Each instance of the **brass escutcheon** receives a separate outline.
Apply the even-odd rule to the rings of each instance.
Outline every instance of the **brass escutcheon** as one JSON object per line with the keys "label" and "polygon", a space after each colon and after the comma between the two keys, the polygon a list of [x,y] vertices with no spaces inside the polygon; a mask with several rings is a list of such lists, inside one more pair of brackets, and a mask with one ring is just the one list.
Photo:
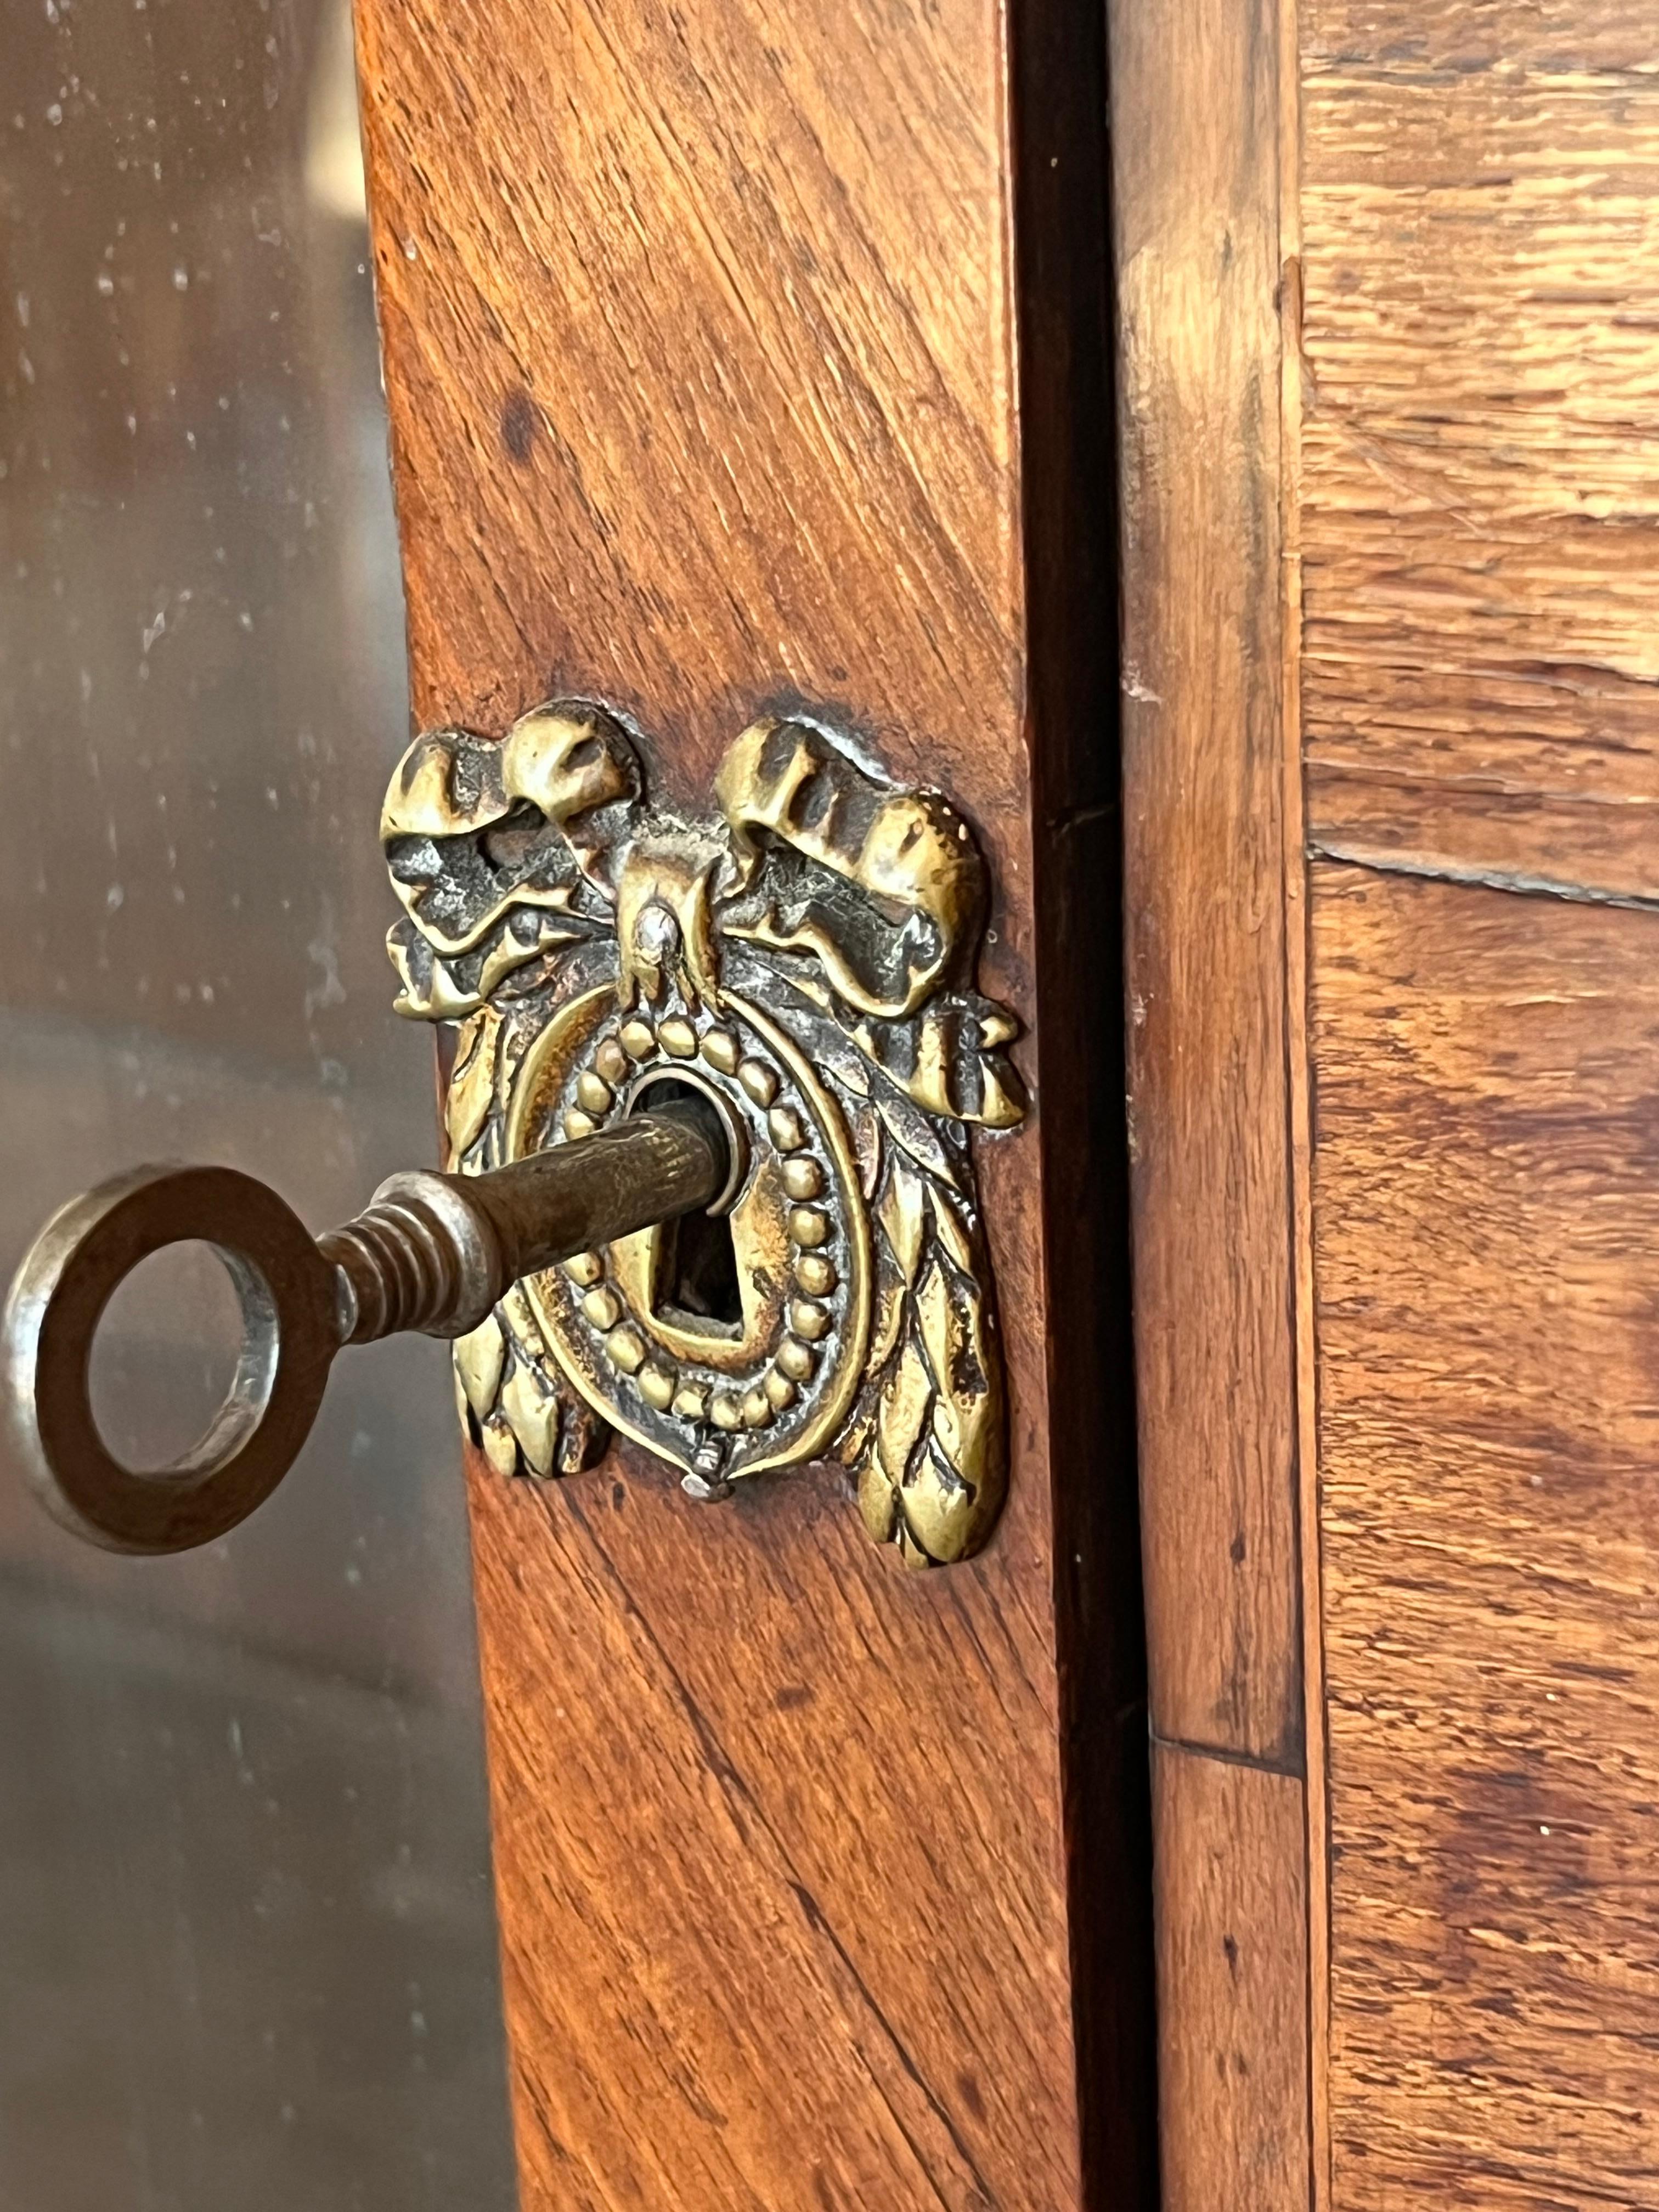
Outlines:
{"label": "brass escutcheon", "polygon": [[963,1559],[982,1545],[1000,1511],[1006,1481],[1006,1407],[991,1276],[969,1133],[1012,1129],[1025,1115],[1024,1092],[1006,1054],[1018,1024],[972,987],[989,886],[969,824],[941,793],[895,786],[846,734],[804,714],[759,719],[737,738],[715,776],[716,815],[687,823],[650,804],[640,738],[605,707],[566,699],[524,714],[499,741],[447,729],[417,738],[394,774],[381,823],[389,868],[405,912],[388,939],[405,1015],[460,1025],[445,1117],[452,1169],[479,1174],[609,1127],[690,1089],[713,1101],[728,1133],[732,1184],[712,1213],[649,1227],[517,1284],[455,1348],[459,1400],[466,1427],[500,1473],[553,1476],[591,1465],[615,1429],[678,1469],[690,1495],[712,1499],[766,1472],[831,1457],[851,1469],[867,1529],[917,1566]]}

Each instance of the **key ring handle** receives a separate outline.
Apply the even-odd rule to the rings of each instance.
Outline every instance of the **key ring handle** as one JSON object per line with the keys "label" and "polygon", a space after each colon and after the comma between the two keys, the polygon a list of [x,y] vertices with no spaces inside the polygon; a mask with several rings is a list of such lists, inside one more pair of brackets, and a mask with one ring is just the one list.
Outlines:
{"label": "key ring handle", "polygon": [[[257,1507],[287,1473],[313,1422],[339,1340],[337,1274],[299,1218],[267,1185],[230,1168],[166,1164],[143,1166],[114,1177],[64,1206],[41,1233],[14,1283],[3,1315],[8,1421],[27,1475],[47,1510],[70,1530],[107,1549],[136,1554],[173,1552],[216,1540]],[[155,1252],[186,1239],[211,1243],[229,1274],[241,1310],[242,1340],[233,1382],[206,1432],[184,1456],[162,1469],[135,1471],[114,1457],[98,1431],[90,1401],[90,1361],[94,1336],[108,1301],[126,1275]]]}

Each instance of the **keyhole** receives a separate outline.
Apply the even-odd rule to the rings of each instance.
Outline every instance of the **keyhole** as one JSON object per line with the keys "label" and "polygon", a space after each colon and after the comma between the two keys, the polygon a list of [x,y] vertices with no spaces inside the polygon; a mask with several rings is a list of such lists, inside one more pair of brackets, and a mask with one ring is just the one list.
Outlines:
{"label": "keyhole", "polygon": [[[737,1255],[728,1214],[696,1213],[662,1224],[657,1233],[652,1297],[652,1311],[678,1327],[733,1339],[740,1334],[744,1321]],[[702,1097],[697,1087],[668,1078],[643,1088],[635,1098],[633,1111],[647,1113],[674,1102]]]}
{"label": "keyhole", "polygon": [[664,1225],[659,1237],[653,1310],[674,1322],[732,1338],[739,1334],[743,1318],[736,1252],[728,1217],[697,1213]]}

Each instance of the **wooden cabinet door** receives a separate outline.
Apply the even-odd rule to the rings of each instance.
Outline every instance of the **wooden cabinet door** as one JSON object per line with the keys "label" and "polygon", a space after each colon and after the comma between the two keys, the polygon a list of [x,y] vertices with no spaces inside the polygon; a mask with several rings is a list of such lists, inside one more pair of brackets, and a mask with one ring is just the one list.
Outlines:
{"label": "wooden cabinet door", "polygon": [[546,696],[599,699],[642,733],[653,791],[695,813],[726,747],[757,712],[783,707],[856,732],[902,781],[945,788],[973,823],[997,883],[981,983],[1019,1014],[1032,1124],[975,1147],[1003,1320],[1013,1458],[1003,1524],[980,1558],[918,1575],[868,1542],[836,1469],[780,1476],[719,1507],[692,1505],[662,1466],[625,1447],[586,1473],[545,1483],[471,1466],[471,1504],[518,2151],[525,2207],[1048,2212],[1152,2201],[1149,1893],[1125,1255],[1102,19],[1097,8],[1003,9],[994,0],[359,0],[356,25],[417,718],[494,735]]}
{"label": "wooden cabinet door", "polygon": [[1137,1300],[1153,1723],[1165,2202],[1178,2211],[1659,2206],[1655,1805],[1659,1569],[1656,927],[1659,535],[1659,41],[1650,12],[1593,1],[1496,9],[1469,0],[1114,0],[1112,20],[1126,568],[1126,773]]}

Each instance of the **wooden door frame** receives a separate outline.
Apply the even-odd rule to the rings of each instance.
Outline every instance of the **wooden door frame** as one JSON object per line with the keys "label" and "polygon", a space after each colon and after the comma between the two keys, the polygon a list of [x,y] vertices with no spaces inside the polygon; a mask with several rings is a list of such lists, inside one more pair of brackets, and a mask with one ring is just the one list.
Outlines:
{"label": "wooden door frame", "polygon": [[1126,956],[1139,1434],[1152,1738],[1161,2115],[1165,2203],[1177,2212],[1325,2201],[1328,1911],[1317,1524],[1306,1009],[1306,875],[1298,708],[1298,63],[1296,0],[1109,0],[1122,520]]}
{"label": "wooden door frame", "polygon": [[[783,50],[799,33],[832,84],[890,62],[928,77],[956,41],[998,58],[953,150],[998,185],[998,226],[1012,246],[1011,329],[986,330],[986,389],[1013,364],[1011,456],[1018,678],[1012,697],[985,696],[982,739],[1003,776],[994,838],[1029,878],[1002,870],[1016,964],[1032,1004],[1042,1185],[1014,1158],[987,1205],[1005,1254],[1065,1324],[1048,1333],[1046,1381],[1015,1412],[1024,1520],[955,1583],[969,1637],[1002,1627],[995,1577],[1018,1565],[1019,1611],[1042,1613],[1054,1719],[1078,2145],[1062,2148],[1080,2206],[1150,2208],[1156,2200],[1145,1674],[1133,1442],[1121,981],[1121,881],[1104,20],[1097,0],[963,0],[898,12],[836,0],[800,11],[761,55],[760,16],[715,0],[686,15],[642,0],[608,0],[603,41],[580,0],[531,12],[518,0],[480,0],[492,37],[414,0],[357,0],[359,49],[418,713],[496,729],[550,686],[615,699],[648,724],[665,714],[665,776],[703,776],[714,724],[756,674],[736,656],[693,683],[627,641],[640,619],[721,632],[725,575],[695,577],[702,550],[624,550],[598,538],[583,478],[604,475],[608,457],[582,423],[555,430],[543,392],[563,285],[598,296],[618,321],[640,310],[640,297],[611,299],[604,212],[586,232],[549,220],[562,190],[524,108],[568,81],[611,106],[596,121],[648,189],[688,128],[698,144],[698,190],[740,196],[750,188],[720,135],[726,121],[679,50],[688,34],[726,40],[719,59],[775,69],[778,118],[787,116]],[[595,1635],[653,1608],[665,1560],[653,1492],[617,1481],[643,1586],[613,1577],[605,1528],[582,1516],[580,1477],[533,1510],[476,1466],[472,1497],[521,2161],[544,2192],[560,2158],[590,2156],[607,2172],[626,2162],[587,2106],[549,2116],[580,2050],[538,1958],[529,1890],[564,1848],[549,1801],[562,1760],[576,1791],[599,1792],[599,1729],[539,1714],[520,1646],[533,1612],[580,1589]],[[824,696],[838,664],[869,660],[861,637],[837,638],[781,553],[774,574],[733,583]],[[773,481],[833,531],[844,491],[787,440]],[[599,545],[559,602],[545,591],[537,562],[551,514]],[[834,329],[851,305],[842,279],[805,228],[794,280]],[[965,2086],[915,2081],[959,2154],[984,2121],[968,2065]],[[596,429],[616,401],[614,445],[633,436],[635,391],[589,366]],[[704,417],[672,425],[696,484],[707,424],[734,403],[711,387]],[[787,1756],[807,1755],[811,1714],[767,1723]],[[673,308],[651,293],[643,306],[646,373]],[[768,1508],[799,1548],[799,1489]],[[650,201],[611,243],[625,252],[663,213]],[[895,707],[851,680],[855,718]],[[519,291],[501,292],[489,263],[510,252]],[[865,434],[850,405],[835,424],[849,447]],[[580,1917],[574,1892],[562,1893],[549,1927]],[[965,740],[916,722],[953,759]],[[641,1723],[624,1707],[609,1719],[624,1735]],[[1073,2087],[1044,2082],[1057,2112]],[[649,1893],[648,1859],[629,1878]]]}

